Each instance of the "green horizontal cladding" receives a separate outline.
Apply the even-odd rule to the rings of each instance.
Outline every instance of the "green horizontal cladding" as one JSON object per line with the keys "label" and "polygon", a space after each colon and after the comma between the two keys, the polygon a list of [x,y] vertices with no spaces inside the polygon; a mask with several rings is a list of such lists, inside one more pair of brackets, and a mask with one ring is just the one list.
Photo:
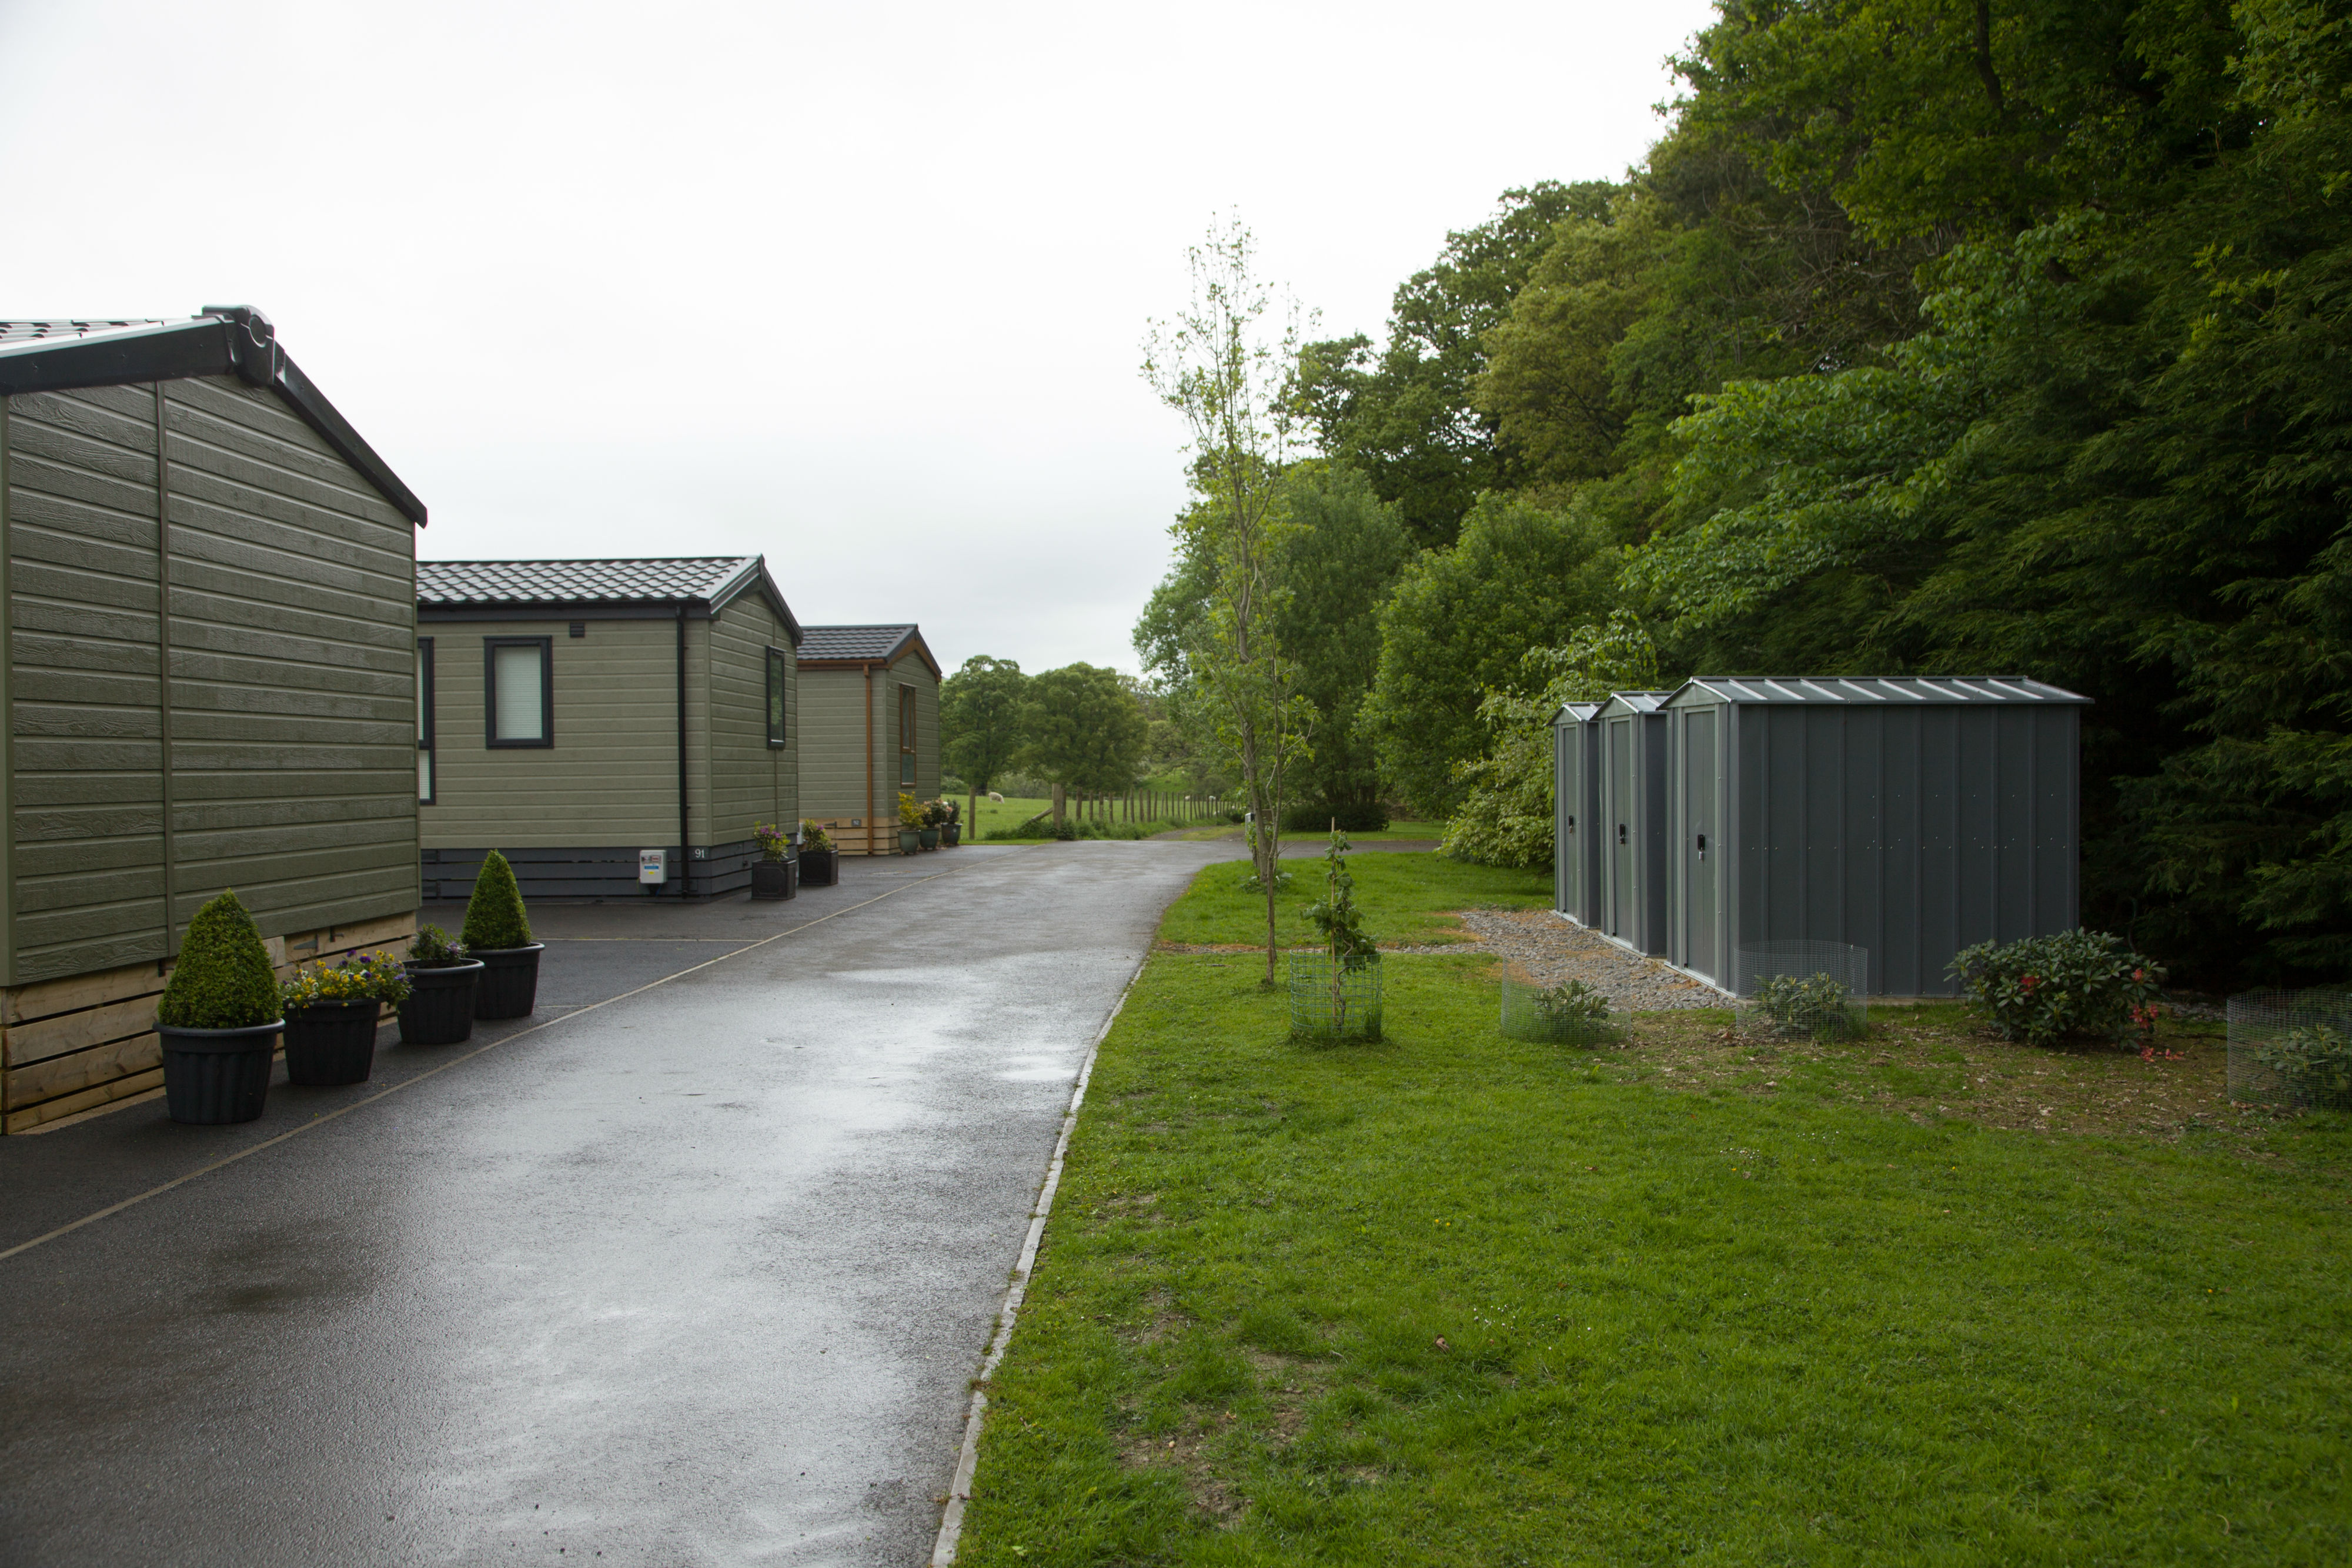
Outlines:
{"label": "green horizontal cladding", "polygon": [[[423,808],[421,843],[425,851],[551,850],[581,845],[666,847],[679,840],[677,624],[674,619],[586,619],[572,637],[572,620],[558,610],[537,618],[433,619],[419,629],[433,647],[435,802]],[[743,594],[711,616],[686,621],[688,842],[702,847],[747,840],[758,822],[789,822],[798,816],[799,700],[791,638],[761,594]],[[546,638],[551,656],[550,747],[492,748],[486,733],[486,646],[490,638]],[[766,653],[772,646],[787,655],[787,745],[772,748],[766,732]]]}
{"label": "green horizontal cladding", "polygon": [[12,396],[0,412],[0,518],[5,518],[6,744],[5,983],[22,984],[166,956],[201,903],[232,886],[267,934],[285,934],[405,913],[415,905],[414,531],[407,519],[276,397],[226,376]]}
{"label": "green horizontal cladding", "polygon": [[[920,800],[938,796],[940,776],[939,684],[919,656],[909,651],[890,666],[876,665],[869,679],[863,668],[820,668],[804,671],[801,678],[807,727],[802,749],[803,814],[823,821],[866,817],[870,776],[875,818],[885,822],[894,821],[901,775],[897,691],[901,685],[914,689],[917,709],[916,793]],[[871,752],[867,751],[868,692],[872,705]]]}

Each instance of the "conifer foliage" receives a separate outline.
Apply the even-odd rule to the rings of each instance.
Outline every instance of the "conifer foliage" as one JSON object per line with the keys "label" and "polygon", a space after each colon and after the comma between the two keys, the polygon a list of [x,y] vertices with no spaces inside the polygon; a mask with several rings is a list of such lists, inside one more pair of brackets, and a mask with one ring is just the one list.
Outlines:
{"label": "conifer foliage", "polygon": [[528,946],[533,941],[524,903],[510,865],[498,851],[488,851],[470,895],[460,936],[461,944],[470,952],[511,949]]}
{"label": "conifer foliage", "polygon": [[253,921],[232,890],[226,890],[204,905],[190,924],[177,961],[157,1008],[157,1022],[166,1027],[192,1029],[241,1029],[271,1022],[281,1017],[278,982],[264,943]]}

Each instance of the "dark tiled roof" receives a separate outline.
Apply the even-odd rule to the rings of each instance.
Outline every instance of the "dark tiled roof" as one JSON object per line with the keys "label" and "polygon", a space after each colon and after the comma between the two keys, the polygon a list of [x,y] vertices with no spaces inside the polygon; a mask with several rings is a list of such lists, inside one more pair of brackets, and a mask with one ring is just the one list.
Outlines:
{"label": "dark tiled roof", "polygon": [[58,340],[81,338],[124,329],[163,325],[161,319],[93,320],[0,320],[0,345],[36,340]]}
{"label": "dark tiled roof", "polygon": [[1899,707],[1925,704],[2088,704],[2087,697],[2021,676],[1892,677],[1696,676],[1682,691],[1701,690],[1716,700],[1746,703],[1805,704]]}
{"label": "dark tiled roof", "polygon": [[709,600],[759,563],[759,556],[725,558],[675,558],[569,560],[418,561],[417,599],[422,606],[616,603]]}
{"label": "dark tiled roof", "polygon": [[880,625],[810,626],[804,629],[806,634],[798,653],[802,662],[834,660],[856,662],[887,661],[911,638],[918,635],[919,628],[913,624]]}

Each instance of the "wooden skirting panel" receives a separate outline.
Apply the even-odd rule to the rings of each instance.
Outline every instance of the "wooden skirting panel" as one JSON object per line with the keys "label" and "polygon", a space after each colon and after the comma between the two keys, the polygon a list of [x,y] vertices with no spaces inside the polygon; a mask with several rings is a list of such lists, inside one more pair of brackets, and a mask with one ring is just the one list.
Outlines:
{"label": "wooden skirting panel", "polygon": [[851,827],[848,819],[819,821],[837,850],[843,855],[856,856],[899,853],[898,820],[894,817],[885,822],[876,822],[864,827]]}
{"label": "wooden skirting panel", "polygon": [[[682,861],[677,846],[646,846],[665,848],[667,877],[658,889],[636,882],[639,846],[500,850],[512,868],[525,901],[624,901],[654,897],[707,899],[743,891],[751,884],[751,864],[757,857],[757,841],[747,840],[704,849],[700,858]],[[420,854],[421,896],[425,903],[467,901],[488,851],[481,848],[424,849]]]}
{"label": "wooden skirting panel", "polygon": [[[155,1006],[169,973],[166,964],[146,962],[0,990],[0,1126],[13,1134],[157,1088],[162,1082],[160,1041],[152,1028]],[[264,940],[281,979],[303,966],[365,949],[404,945],[417,928],[413,913]]]}

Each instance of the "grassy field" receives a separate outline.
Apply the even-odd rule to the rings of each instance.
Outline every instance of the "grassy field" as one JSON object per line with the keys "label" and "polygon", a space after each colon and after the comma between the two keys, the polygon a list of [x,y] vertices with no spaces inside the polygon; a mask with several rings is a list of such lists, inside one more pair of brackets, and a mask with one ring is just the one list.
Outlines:
{"label": "grassy field", "polygon": [[[1428,945],[1458,940],[1460,927],[1446,913],[1474,906],[1544,908],[1552,901],[1549,872],[1506,871],[1444,859],[1433,852],[1381,852],[1349,858],[1358,903],[1366,911],[1365,928],[1385,945]],[[1253,873],[1249,862],[1240,861],[1208,867],[1170,908],[1160,930],[1162,942],[1189,946],[1264,944],[1264,895],[1242,891],[1240,884]],[[1301,912],[1321,896],[1321,859],[1286,861],[1294,879],[1279,894],[1278,937],[1286,946],[1316,940]]]}
{"label": "grassy field", "polygon": [[[1866,1040],[1801,1048],[1731,1037],[1728,1013],[1643,1015],[1627,1049],[1588,1053],[1501,1040],[1488,965],[1475,956],[1390,957],[1387,1043],[1329,1050],[1295,1046],[1246,954],[1159,953],[1103,1046],[1020,1327],[995,1380],[961,1562],[982,1568],[1055,1563],[2340,1563],[2352,1557],[2352,1352],[2342,1260],[2352,1214],[2352,1121],[2234,1114],[2220,1101],[2215,1039],[2167,1023],[2174,1061],[2109,1051],[2039,1051],[1988,1040],[1954,1008],[1877,1009]],[[1198,915],[1223,894],[1195,891],[1171,912]]]}
{"label": "grassy field", "polygon": [[[1041,812],[1050,810],[1051,802],[1048,799],[1009,798],[1001,803],[990,801],[983,796],[978,805],[982,841],[1001,830],[1010,830]],[[1139,825],[1147,831],[1192,828],[1213,831],[1208,822],[1165,821]]]}

